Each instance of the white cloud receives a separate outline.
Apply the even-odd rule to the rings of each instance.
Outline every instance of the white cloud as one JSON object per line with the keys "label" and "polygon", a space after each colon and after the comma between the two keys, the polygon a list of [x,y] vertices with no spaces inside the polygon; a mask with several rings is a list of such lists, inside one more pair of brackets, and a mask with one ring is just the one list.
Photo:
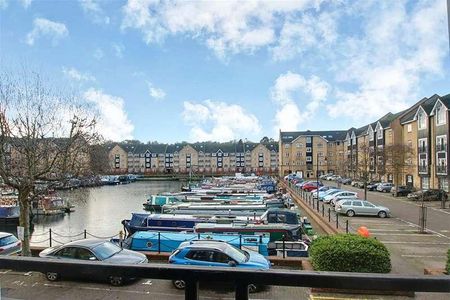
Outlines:
{"label": "white cloud", "polygon": [[110,22],[110,18],[105,14],[104,10],[100,7],[99,2],[101,1],[95,0],[79,0],[79,1],[84,13],[89,16],[94,23],[105,24],[109,24]]}
{"label": "white cloud", "polygon": [[67,28],[64,23],[54,22],[44,18],[35,18],[33,23],[33,27],[32,31],[27,34],[26,41],[28,45],[33,45],[36,40],[37,39],[43,36],[47,37],[51,39],[53,45],[56,45],[59,39],[66,37],[70,34]]}
{"label": "white cloud", "polygon": [[97,128],[104,138],[115,141],[119,141],[127,139],[132,139],[133,137],[134,126],[128,118],[124,105],[124,101],[122,98],[113,96],[105,93],[101,90],[91,88],[84,93],[85,99],[93,104],[98,112],[98,118]]}
{"label": "white cloud", "polygon": [[98,48],[96,48],[93,54],[94,58],[98,60],[100,60],[104,57],[104,53],[102,49]]}
{"label": "white cloud", "polygon": [[123,58],[123,52],[125,49],[125,47],[121,44],[113,43],[112,45],[114,52],[115,56],[119,58]]}
{"label": "white cloud", "polygon": [[258,138],[261,128],[258,119],[254,115],[247,112],[241,106],[234,104],[230,104],[210,100],[206,100],[201,103],[196,103],[189,101],[184,101],[184,109],[182,115],[184,122],[191,127],[190,132],[190,137],[192,141],[227,141],[243,137]]}
{"label": "white cloud", "polygon": [[156,100],[162,100],[165,98],[166,94],[161,88],[154,87],[152,83],[151,82],[147,82],[148,87],[150,96]]}
{"label": "white cloud", "polygon": [[278,108],[275,116],[275,120],[274,132],[278,133],[280,129],[285,131],[294,130],[299,130],[299,125],[304,122],[312,118],[319,107],[326,99],[328,95],[330,87],[327,83],[316,76],[312,76],[308,79],[297,73],[288,72],[279,76],[276,80],[274,85],[271,90],[272,98]]}
{"label": "white cloud", "polygon": [[445,1],[432,0],[413,3],[403,1],[389,1],[380,5],[374,3],[360,7],[356,7],[354,13],[364,16],[363,24],[366,24],[360,37],[347,37],[336,51],[342,56],[333,63],[333,70],[338,81],[355,85],[356,89],[337,89],[336,97],[337,103],[328,106],[329,115],[333,117],[350,117],[361,122],[370,119],[379,117],[388,111],[397,112],[407,107],[421,97],[420,92],[421,81],[428,76],[442,76],[444,62],[448,54],[448,35],[446,31],[447,21]]}
{"label": "white cloud", "polygon": [[129,0],[127,4],[123,7],[124,17],[121,28],[124,29],[131,28],[140,30],[143,34],[144,40],[147,44],[162,42],[167,35],[182,34],[201,41],[208,47],[212,49],[218,57],[224,58],[229,54],[244,52],[251,53],[263,47],[273,44],[276,40],[278,22],[289,16],[295,17],[297,13],[312,9],[317,10],[320,6],[321,0],[273,1],[195,1],[164,2],[150,0]]}
{"label": "white cloud", "polygon": [[20,0],[20,3],[21,1],[23,7],[26,9],[30,6],[33,0]]}
{"label": "white cloud", "polygon": [[72,67],[70,68],[63,67],[62,70],[63,73],[68,77],[77,81],[96,81],[96,78],[90,74],[85,72],[85,73],[82,72]]}

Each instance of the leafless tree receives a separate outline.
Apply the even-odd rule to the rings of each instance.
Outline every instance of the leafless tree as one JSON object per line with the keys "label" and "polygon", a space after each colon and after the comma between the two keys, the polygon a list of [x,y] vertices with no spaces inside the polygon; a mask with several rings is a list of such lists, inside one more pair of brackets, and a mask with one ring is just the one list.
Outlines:
{"label": "leafless tree", "polygon": [[367,199],[367,185],[370,180],[371,160],[374,154],[374,149],[366,143],[361,143],[358,147],[358,165],[357,169],[358,175],[361,181],[363,182],[364,186],[364,199],[368,200]]}
{"label": "leafless tree", "polygon": [[37,180],[43,180],[51,182],[66,180],[71,176],[76,176],[87,171],[90,165],[88,148],[99,141],[99,137],[95,130],[95,119],[88,116],[86,108],[75,96],[56,91],[40,74],[25,70],[15,73],[4,72],[0,74],[0,174],[5,184],[17,189],[20,212],[19,224],[24,228],[25,237],[22,248],[22,255],[30,255],[30,203]]}
{"label": "leafless tree", "polygon": [[387,145],[384,150],[386,161],[386,171],[393,175],[394,185],[400,185],[402,179],[406,174],[408,170],[412,165],[413,158],[414,152],[411,146],[402,144],[397,144],[393,145]]}

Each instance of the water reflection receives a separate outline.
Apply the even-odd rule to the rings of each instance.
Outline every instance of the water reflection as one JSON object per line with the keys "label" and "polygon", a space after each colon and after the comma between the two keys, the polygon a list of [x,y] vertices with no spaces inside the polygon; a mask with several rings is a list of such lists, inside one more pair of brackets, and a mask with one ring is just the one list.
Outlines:
{"label": "water reflection", "polygon": [[[33,218],[32,245],[47,238],[50,227],[52,230],[52,238],[60,242],[66,242],[77,239],[84,235],[86,229],[88,237],[92,236],[107,237],[117,235],[122,228],[121,221],[126,218],[130,218],[132,212],[143,212],[143,205],[148,195],[169,191],[179,191],[181,187],[181,183],[176,181],[151,181],[146,182],[136,182],[131,184],[115,186],[106,186],[94,188],[86,188],[69,191],[59,191],[58,195],[70,201],[75,207],[75,212],[68,214],[57,216],[41,216]],[[0,231],[5,231],[16,233],[16,226],[2,227]],[[47,246],[49,242],[45,242],[40,245]]]}

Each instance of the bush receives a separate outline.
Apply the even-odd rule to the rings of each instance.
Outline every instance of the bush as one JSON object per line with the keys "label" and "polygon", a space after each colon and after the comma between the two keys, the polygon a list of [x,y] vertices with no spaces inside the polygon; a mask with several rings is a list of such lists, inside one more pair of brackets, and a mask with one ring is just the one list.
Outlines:
{"label": "bush", "polygon": [[446,270],[448,275],[450,275],[450,248],[447,253],[447,259]]}
{"label": "bush", "polygon": [[389,273],[391,269],[390,255],[385,245],[373,238],[366,238],[353,234],[337,234],[339,235],[322,236],[315,240],[312,244],[309,252],[314,269],[318,271],[358,272],[371,273]]}

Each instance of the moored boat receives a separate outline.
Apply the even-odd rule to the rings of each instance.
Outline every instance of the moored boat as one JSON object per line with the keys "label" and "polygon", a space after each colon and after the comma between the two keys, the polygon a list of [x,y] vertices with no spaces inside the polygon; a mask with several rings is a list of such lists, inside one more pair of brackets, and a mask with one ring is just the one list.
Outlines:
{"label": "moored boat", "polygon": [[18,224],[19,220],[20,212],[20,208],[18,202],[17,196],[7,196],[9,197],[4,197],[0,198],[0,223],[5,224]]}

